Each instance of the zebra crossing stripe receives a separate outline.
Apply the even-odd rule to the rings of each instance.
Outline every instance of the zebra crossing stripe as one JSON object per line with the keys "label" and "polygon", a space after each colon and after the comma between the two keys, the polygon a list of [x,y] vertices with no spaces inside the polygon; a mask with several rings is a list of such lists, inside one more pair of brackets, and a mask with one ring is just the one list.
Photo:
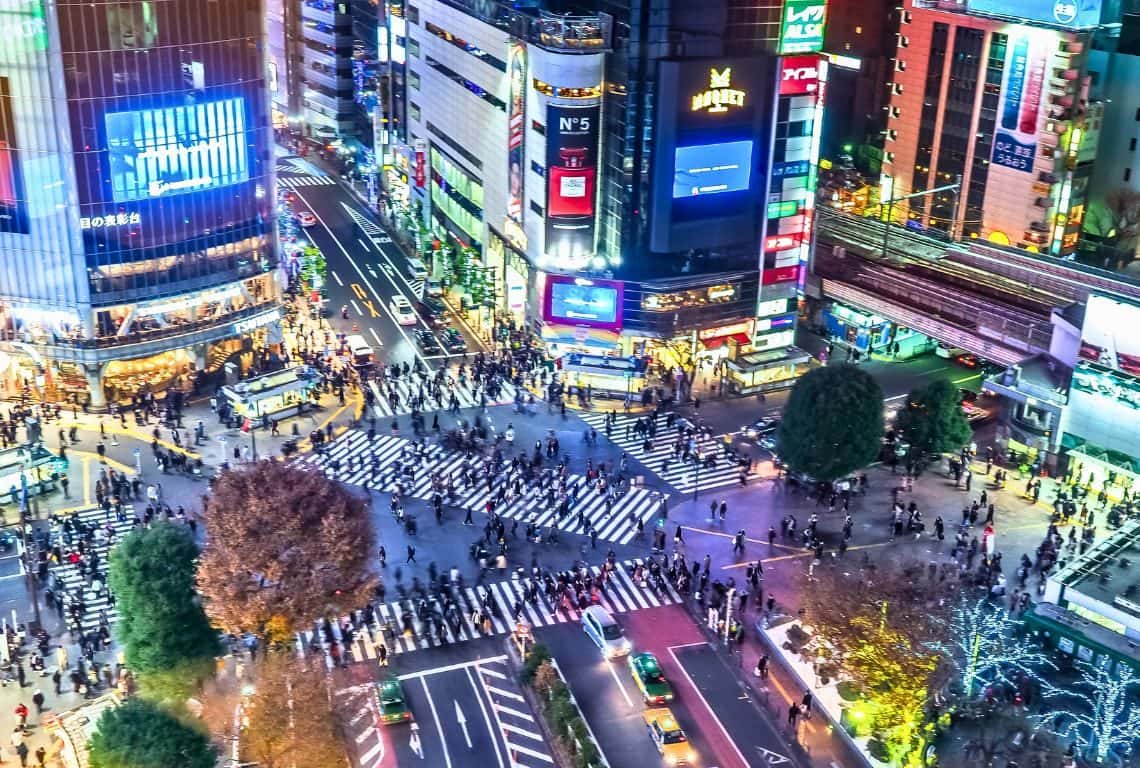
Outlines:
{"label": "zebra crossing stripe", "polygon": [[330,177],[324,176],[317,177],[311,176],[277,176],[278,185],[290,188],[296,188],[314,186],[328,186],[335,185],[335,180]]}
{"label": "zebra crossing stripe", "polygon": [[[659,426],[652,450],[647,453],[643,447],[644,439],[631,433],[626,437],[626,425],[634,422],[640,417],[620,413],[608,439],[619,446],[632,457],[637,459],[651,472],[682,493],[696,490],[709,490],[739,483],[739,468],[735,462],[722,457],[723,436],[701,438],[697,440],[698,449],[706,453],[712,451],[717,458],[717,465],[714,469],[701,466],[698,470],[693,462],[682,462],[674,457],[673,445],[676,435],[675,430]],[[605,413],[585,412],[579,416],[600,434],[605,435]]]}
{"label": "zebra crossing stripe", "polygon": [[[485,584],[481,587],[467,587],[453,592],[459,619],[459,632],[445,619],[442,626],[447,645],[485,637],[502,635],[514,630],[513,610],[516,600],[520,607],[520,617],[536,628],[580,621],[581,611],[574,605],[568,609],[557,603],[549,604],[540,583],[538,602],[532,603],[525,600],[525,591],[534,579],[524,577]],[[382,644],[390,655],[442,647],[436,636],[420,619],[407,600],[380,603],[375,609],[379,624],[359,628],[346,648],[340,620],[329,623],[333,642],[341,648],[344,660],[358,662],[377,659]],[[660,592],[635,584],[632,571],[646,561],[635,559],[619,563],[604,591],[599,593],[599,603],[611,613],[618,614],[681,603],[684,599],[665,581]],[[326,665],[331,669],[335,664],[321,622],[315,622],[312,628],[296,633],[295,644],[298,655],[304,656],[317,647],[325,657]],[[479,590],[484,590],[488,600],[493,600],[497,610],[484,615],[491,623],[491,634],[486,634],[472,622],[473,612],[483,604]],[[405,634],[401,616],[406,610],[409,614],[414,635]],[[383,626],[392,626],[393,632],[389,638],[384,637]],[[589,568],[592,576],[601,572],[600,565]]]}
{"label": "zebra crossing stripe", "polygon": [[[369,380],[368,386],[375,398],[371,407],[373,414],[380,418],[385,418],[412,413],[410,404],[414,396],[419,395],[419,388],[413,386],[412,382],[402,378],[387,385],[390,390],[394,389],[398,396],[398,404],[394,409],[387,393],[382,393],[376,380]],[[447,410],[451,393],[455,394],[461,408],[476,407],[482,405],[476,389],[469,384],[456,384],[454,388],[442,392],[443,401],[435,407],[424,408],[423,413],[441,412]],[[508,382],[501,382],[502,392],[498,398],[487,398],[487,407],[513,403],[518,388]],[[436,402],[429,397],[424,405],[430,405]]]}

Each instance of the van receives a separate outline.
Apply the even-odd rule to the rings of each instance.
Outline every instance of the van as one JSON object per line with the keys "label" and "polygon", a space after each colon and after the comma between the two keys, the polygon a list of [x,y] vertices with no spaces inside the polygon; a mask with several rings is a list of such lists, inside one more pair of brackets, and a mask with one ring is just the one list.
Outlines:
{"label": "van", "polygon": [[581,618],[583,630],[588,637],[597,645],[606,659],[611,659],[630,654],[631,645],[620,626],[610,613],[598,605],[591,605],[585,609]]}
{"label": "van", "polygon": [[952,346],[944,343],[939,343],[935,349],[935,354],[939,357],[946,359],[953,359],[961,355],[966,354],[966,350],[961,348]]}
{"label": "van", "polygon": [[441,280],[433,278],[425,279],[424,288],[424,297],[433,297],[435,298],[442,297],[443,293],[443,286]]}
{"label": "van", "polygon": [[354,365],[361,367],[369,365],[373,362],[373,349],[361,335],[349,335],[346,339],[346,345],[350,353]]}
{"label": "van", "polygon": [[425,264],[420,258],[410,257],[407,260],[408,269],[413,279],[420,280],[426,280],[428,276],[428,271]]}

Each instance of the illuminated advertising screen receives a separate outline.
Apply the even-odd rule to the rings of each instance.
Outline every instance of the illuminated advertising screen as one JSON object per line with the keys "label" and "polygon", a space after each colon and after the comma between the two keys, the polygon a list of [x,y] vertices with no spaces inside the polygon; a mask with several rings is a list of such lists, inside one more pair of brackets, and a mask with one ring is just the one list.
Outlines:
{"label": "illuminated advertising screen", "polygon": [[673,197],[678,198],[749,190],[750,185],[753,141],[736,141],[707,145],[679,147],[675,150]]}
{"label": "illuminated advertising screen", "polygon": [[1027,173],[1032,173],[1037,144],[1037,128],[1039,111],[1042,101],[1047,62],[1050,54],[1046,41],[1025,31],[1014,30],[1009,36],[992,158],[994,164],[1015,169]]}
{"label": "illuminated advertising screen", "polygon": [[544,318],[547,322],[576,325],[613,330],[619,330],[621,326],[621,307],[624,285],[619,281],[593,280],[556,275],[548,275],[544,300]]}
{"label": "illuminated advertising screen", "polygon": [[1079,353],[1079,357],[1112,370],[1140,377],[1140,305],[1099,295],[1091,295],[1087,303]]}
{"label": "illuminated advertising screen", "polygon": [[547,206],[545,224],[547,256],[568,260],[564,266],[573,266],[576,261],[594,252],[596,178],[598,158],[600,104],[573,107],[550,104],[547,108],[546,149]]}
{"label": "illuminated advertising screen", "polygon": [[15,119],[12,109],[8,78],[0,76],[0,232],[28,234],[28,219],[15,132]]}
{"label": "illuminated advertising screen", "polygon": [[826,0],[785,0],[783,12],[779,50],[779,54],[814,53],[821,51],[823,47],[826,16]]}
{"label": "illuminated advertising screen", "polygon": [[969,12],[1072,28],[1081,28],[1097,26],[1101,18],[1101,0],[968,0],[967,5]]}
{"label": "illuminated advertising screen", "polygon": [[508,191],[507,216],[517,224],[522,225],[524,171],[523,166],[526,81],[526,49],[522,43],[512,42],[509,50],[508,145]]}
{"label": "illuminated advertising screen", "polygon": [[244,98],[232,98],[216,101],[155,109],[108,113],[105,122],[113,201],[120,202],[157,198],[219,187],[246,181],[249,177],[246,130],[246,111]]}
{"label": "illuminated advertising screen", "polygon": [[781,76],[779,92],[781,96],[796,95],[802,95],[816,92],[819,84],[819,56],[792,56],[782,59],[780,68]]}

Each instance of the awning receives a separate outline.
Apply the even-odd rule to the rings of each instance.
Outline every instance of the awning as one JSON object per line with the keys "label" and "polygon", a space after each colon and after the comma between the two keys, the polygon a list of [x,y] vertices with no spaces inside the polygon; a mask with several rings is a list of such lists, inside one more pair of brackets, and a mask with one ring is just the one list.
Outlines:
{"label": "awning", "polygon": [[742,345],[750,343],[751,339],[748,333],[735,333],[724,336],[701,340],[705,347],[710,350],[717,349],[732,340]]}

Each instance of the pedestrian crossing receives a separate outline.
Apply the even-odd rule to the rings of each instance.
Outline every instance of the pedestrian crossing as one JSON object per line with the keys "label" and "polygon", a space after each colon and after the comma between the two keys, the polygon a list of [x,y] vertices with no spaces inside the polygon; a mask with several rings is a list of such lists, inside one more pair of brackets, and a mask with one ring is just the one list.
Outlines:
{"label": "pedestrian crossing", "polygon": [[[370,380],[367,385],[372,397],[367,409],[369,414],[378,418],[384,418],[411,413],[416,399],[422,396],[425,400],[420,412],[445,411],[449,408],[451,392],[455,394],[460,408],[478,407],[484,404],[481,388],[477,387],[469,380],[462,384],[456,382],[453,388],[442,387],[441,401],[431,398],[429,388],[425,385],[421,388],[421,382],[405,376],[395,380],[388,379],[382,388],[375,380]],[[489,407],[513,403],[518,388],[508,382],[500,382],[500,390],[497,398],[488,397],[485,404]]]}
{"label": "pedestrian crossing", "polygon": [[[500,636],[514,631],[518,623],[514,617],[515,605],[519,606],[518,620],[527,622],[532,628],[580,622],[582,612],[579,608],[552,605],[541,584],[537,584],[536,602],[527,602],[525,595],[533,579],[524,577],[472,587],[450,588],[457,608],[448,616],[441,616],[438,631],[422,622],[410,600],[384,602],[375,606],[372,623],[366,622],[362,611],[341,617],[340,621],[318,621],[309,629],[296,633],[295,646],[297,654],[323,653],[328,667],[332,668],[340,661],[346,663],[379,660],[382,645],[387,657],[454,644],[480,638]],[[684,598],[664,579],[659,592],[647,583],[635,583],[635,569],[645,561],[638,559],[618,563],[605,590],[598,594],[598,603],[614,615],[681,603]],[[493,602],[492,611],[481,615],[482,595]],[[590,573],[597,576],[600,566],[591,566]]]}
{"label": "pedestrian crossing", "polygon": [[71,533],[69,542],[63,523],[53,523],[49,540],[52,547],[58,547],[62,556],[60,560],[49,565],[49,585],[55,594],[55,598],[63,607],[62,616],[72,630],[79,629],[84,635],[97,631],[103,619],[109,624],[117,620],[117,610],[111,605],[109,588],[106,584],[110,549],[133,529],[132,517],[119,518],[112,512],[107,514],[100,508],[91,508],[78,511],[69,516],[73,523],[79,522],[85,530],[95,531],[93,542],[85,546],[81,562],[88,563],[93,554],[98,560],[94,575],[90,577],[68,557],[73,551],[77,553],[81,536],[78,530]]}
{"label": "pedestrian crossing", "polygon": [[[525,488],[517,497],[502,489],[498,477],[490,488],[478,465],[483,461],[469,458],[461,452],[446,451],[436,443],[420,447],[410,440],[387,434],[377,434],[370,440],[365,432],[353,430],[340,436],[320,452],[304,455],[296,461],[318,467],[337,480],[379,491],[391,491],[402,487],[401,496],[429,500],[437,490],[433,476],[454,482],[455,496],[449,500],[444,490],[444,506],[480,513],[478,525],[482,525],[487,501],[493,501],[496,514],[506,519],[572,532],[586,533],[592,528],[600,539],[628,545],[638,536],[638,523],[645,528],[661,508],[662,495],[641,487],[632,487],[614,498],[586,485],[584,476],[571,473],[566,484],[575,496],[564,513],[553,489]],[[467,466],[473,466],[476,479],[468,486],[460,477]]]}
{"label": "pedestrian crossing", "polygon": [[480,682],[489,699],[494,716],[505,743],[511,754],[512,768],[535,768],[554,765],[554,760],[519,687],[515,675],[510,673],[505,656],[486,660],[474,665]]}
{"label": "pedestrian crossing", "polygon": [[297,188],[315,186],[330,186],[336,183],[333,178],[326,176],[277,176],[277,182],[279,186],[291,188]]}
{"label": "pedestrian crossing", "polygon": [[678,429],[666,427],[664,420],[659,416],[656,436],[651,440],[652,448],[645,451],[645,437],[637,434],[633,427],[639,418],[653,418],[631,414],[618,414],[608,436],[605,429],[605,412],[580,412],[580,417],[601,435],[607,435],[610,441],[621,447],[630,457],[638,460],[651,472],[682,493],[687,492],[709,490],[740,483],[741,467],[736,458],[724,454],[725,436],[703,436],[695,439],[695,446],[702,458],[715,457],[715,464],[711,466],[691,460],[685,460],[676,454],[674,445],[678,437]]}

